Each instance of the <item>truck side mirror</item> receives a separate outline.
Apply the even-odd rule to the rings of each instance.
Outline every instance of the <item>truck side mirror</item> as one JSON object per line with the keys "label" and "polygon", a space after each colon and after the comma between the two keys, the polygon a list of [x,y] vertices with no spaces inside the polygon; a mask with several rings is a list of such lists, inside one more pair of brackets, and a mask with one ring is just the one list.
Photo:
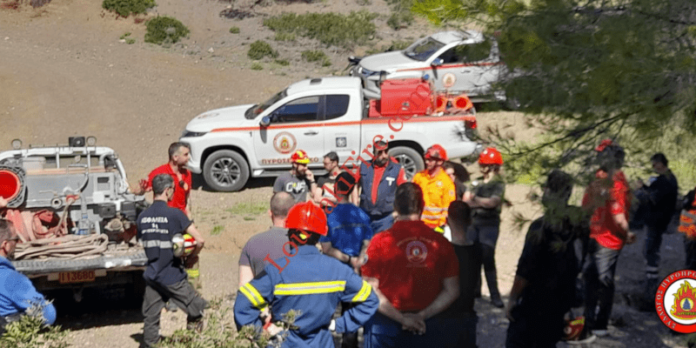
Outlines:
{"label": "truck side mirror", "polygon": [[271,118],[269,116],[265,116],[261,119],[260,124],[263,127],[268,127],[271,123]]}
{"label": "truck side mirror", "polygon": [[433,67],[437,67],[442,65],[443,63],[443,59],[439,58],[435,58],[431,64]]}

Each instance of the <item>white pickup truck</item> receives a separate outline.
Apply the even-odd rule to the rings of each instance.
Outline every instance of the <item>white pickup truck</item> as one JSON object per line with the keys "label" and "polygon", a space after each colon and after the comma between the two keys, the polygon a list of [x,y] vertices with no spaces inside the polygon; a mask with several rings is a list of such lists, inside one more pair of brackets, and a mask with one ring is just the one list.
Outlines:
{"label": "white pickup truck", "polygon": [[194,173],[201,174],[210,188],[217,191],[237,191],[243,188],[250,177],[274,177],[292,168],[289,161],[292,151],[299,149],[305,150],[312,160],[308,167],[317,173],[323,173],[322,163],[324,154],[334,150],[339,156],[341,165],[349,167],[359,164],[361,160],[370,161],[372,139],[381,137],[389,143],[390,154],[404,166],[409,177],[424,167],[422,155],[429,146],[438,143],[446,149],[450,158],[466,157],[481,150],[481,145],[475,142],[476,121],[473,107],[455,111],[435,112],[427,82],[401,88],[398,81],[385,83],[391,86],[393,92],[386,93],[383,85],[382,100],[369,100],[364,97],[360,77],[326,77],[296,82],[261,104],[235,106],[208,111],[190,120],[180,139],[191,146],[191,157],[188,167]]}

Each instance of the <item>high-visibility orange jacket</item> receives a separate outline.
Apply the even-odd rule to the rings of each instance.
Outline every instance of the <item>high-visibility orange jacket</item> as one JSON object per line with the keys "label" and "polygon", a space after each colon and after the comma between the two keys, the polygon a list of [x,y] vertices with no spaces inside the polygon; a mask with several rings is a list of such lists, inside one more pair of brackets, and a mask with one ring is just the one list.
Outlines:
{"label": "high-visibility orange jacket", "polygon": [[427,170],[423,170],[415,175],[413,179],[413,183],[419,185],[423,192],[425,204],[424,210],[421,218],[428,227],[435,228],[446,224],[447,213],[450,203],[456,199],[455,186],[453,182],[444,170],[439,170],[435,176],[431,177]]}
{"label": "high-visibility orange jacket", "polygon": [[686,204],[683,209],[681,213],[680,220],[680,224],[678,228],[678,231],[685,234],[689,239],[696,239],[696,195],[693,190],[687,196],[691,204]]}

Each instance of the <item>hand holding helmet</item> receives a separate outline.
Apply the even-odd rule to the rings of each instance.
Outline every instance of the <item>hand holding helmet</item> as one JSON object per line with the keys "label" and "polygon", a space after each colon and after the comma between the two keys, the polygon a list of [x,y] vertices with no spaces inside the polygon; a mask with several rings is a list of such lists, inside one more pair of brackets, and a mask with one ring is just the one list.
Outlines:
{"label": "hand holding helmet", "polygon": [[174,256],[184,258],[189,257],[195,250],[198,244],[195,238],[186,232],[185,234],[176,234],[172,239],[172,244]]}

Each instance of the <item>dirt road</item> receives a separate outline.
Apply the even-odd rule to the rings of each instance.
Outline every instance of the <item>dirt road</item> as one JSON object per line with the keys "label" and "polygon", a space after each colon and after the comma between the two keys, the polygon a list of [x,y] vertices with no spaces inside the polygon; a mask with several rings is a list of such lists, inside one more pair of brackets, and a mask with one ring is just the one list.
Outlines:
{"label": "dirt road", "polygon": [[[213,108],[262,100],[292,82],[308,76],[321,76],[342,68],[345,52],[330,52],[336,67],[323,69],[299,64],[298,49],[289,47],[283,53],[294,62],[288,69],[250,70],[244,44],[271,34],[260,26],[261,17],[235,22],[217,16],[227,4],[210,1],[159,0],[155,13],[177,16],[192,29],[191,37],[180,45],[167,49],[143,43],[144,26],[129,19],[116,19],[103,11],[96,0],[56,0],[37,11],[23,6],[17,11],[0,8],[0,149],[8,149],[11,139],[20,138],[25,145],[66,143],[69,135],[95,135],[100,145],[112,147],[121,155],[132,184],[166,160],[166,146],[177,138],[191,117]],[[208,298],[229,296],[237,291],[237,263],[240,249],[250,236],[267,228],[271,221],[263,209],[271,194],[268,180],[258,180],[243,192],[228,194],[207,192],[200,189],[191,194],[195,221],[207,236],[208,247],[202,258],[203,294]],[[64,310],[59,324],[71,328],[72,347],[138,347],[142,326],[137,305],[125,308],[100,300],[96,306],[59,304]],[[505,211],[503,230],[497,250],[500,288],[505,294],[509,291],[525,233],[512,228],[512,215],[515,211],[531,219],[540,211],[525,201],[529,187],[512,185],[506,193],[515,206]],[[626,306],[623,322],[629,324],[616,330],[614,339],[601,341],[596,347],[642,347],[677,346],[653,313],[641,314]],[[480,301],[479,346],[501,348],[507,323],[501,310],[493,309],[486,301]],[[353,0],[341,0],[311,5],[274,6],[260,10],[271,14],[287,10],[302,12],[309,10],[343,12],[362,8]],[[642,260],[637,244],[625,252],[620,263],[625,270],[618,283],[633,284],[641,275],[635,271]],[[481,114],[479,121],[482,126],[505,123],[523,136],[530,137],[536,133],[523,131],[520,114]],[[183,314],[167,313],[162,320],[164,336],[184,326]],[[675,235],[667,244],[674,248],[663,255],[670,267],[677,267],[682,255]],[[428,26],[419,21],[410,32],[395,34],[380,27],[380,35],[408,36]],[[380,14],[388,10],[384,1],[376,0],[367,8]],[[119,37],[128,31],[138,41],[132,45],[119,42]],[[242,35],[232,36],[228,31],[231,24],[242,28]]]}

